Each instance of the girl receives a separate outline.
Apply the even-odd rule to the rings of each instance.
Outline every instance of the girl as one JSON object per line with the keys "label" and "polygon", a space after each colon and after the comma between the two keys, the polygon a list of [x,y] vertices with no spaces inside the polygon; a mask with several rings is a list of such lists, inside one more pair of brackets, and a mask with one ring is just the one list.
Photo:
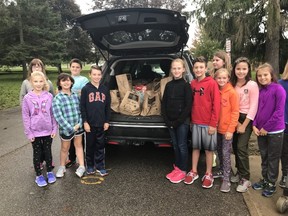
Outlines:
{"label": "girl", "polygon": [[212,62],[213,64],[213,70],[210,70],[210,74],[213,78],[217,70],[221,68],[226,68],[229,72],[230,70],[230,66],[229,61],[230,63],[229,57],[225,51],[219,50],[221,51],[218,51],[214,54]]}
{"label": "girl", "polygon": [[[225,51],[220,50],[215,53],[214,53],[212,61],[213,68],[209,70],[208,71],[210,75],[210,76],[214,77],[215,73],[221,68],[226,68],[229,72],[230,70],[230,61],[229,57]],[[215,173],[213,173],[213,177],[216,178],[218,178],[223,177],[223,173],[219,172]],[[215,153],[213,153],[213,165],[211,166],[215,167],[217,166],[216,159],[217,157]]]}
{"label": "girl", "polygon": [[[28,70],[27,79],[25,79],[22,83],[21,87],[19,101],[20,99],[20,106],[22,106],[22,102],[24,97],[27,93],[33,89],[33,88],[30,81],[31,75],[34,71],[38,71],[43,72],[49,85],[47,86],[49,87],[48,89],[50,93],[54,96],[54,91],[52,82],[46,77],[46,73],[45,68],[43,62],[39,59],[35,58],[29,63]],[[44,155],[44,153],[41,157],[41,159],[40,168],[43,169]],[[54,163],[52,160],[52,166],[54,169]]]}
{"label": "girl", "polygon": [[189,84],[185,81],[183,77],[185,72],[185,65],[183,59],[174,59],[171,64],[171,72],[173,76],[173,80],[167,83],[164,92],[161,108],[161,112],[165,122],[168,127],[170,135],[172,139],[173,146],[175,157],[175,161],[174,168],[166,177],[170,182],[175,183],[179,183],[185,179],[187,167],[188,157],[187,136],[189,128],[191,107],[192,105],[192,91]]}
{"label": "girl", "polygon": [[283,132],[285,128],[284,115],[286,93],[282,86],[277,83],[277,79],[271,65],[267,63],[259,66],[256,72],[256,80],[260,88],[259,103],[258,111],[253,124],[253,130],[257,138],[261,156],[262,178],[259,182],[253,184],[253,189],[258,190],[263,189],[262,195],[266,197],[271,197],[276,190],[276,182],[278,177],[279,167],[279,162],[281,154],[283,139]]}
{"label": "girl", "polygon": [[[81,94],[81,90],[89,81],[87,78],[81,75],[82,66],[82,62],[79,59],[75,58],[71,60],[69,64],[70,65],[70,69],[71,75],[74,80],[74,82],[73,86],[71,90],[76,93],[80,98]],[[65,167],[68,168],[76,164],[76,156],[74,144],[74,140],[72,138],[69,150],[68,160],[65,163]],[[84,137],[83,135],[82,146],[83,144],[83,150],[85,147],[85,142]]]}
{"label": "girl", "polygon": [[20,105],[22,105],[22,102],[24,97],[28,92],[32,90],[32,87],[30,81],[31,75],[34,71],[38,71],[43,72],[48,83],[49,84],[48,89],[50,93],[54,96],[54,91],[52,82],[46,77],[46,73],[45,68],[43,62],[39,59],[35,58],[29,63],[28,70],[27,79],[26,79],[22,82],[19,99],[20,101]]}
{"label": "girl", "polygon": [[82,136],[84,132],[82,126],[82,121],[80,111],[80,102],[77,93],[72,92],[71,89],[74,83],[74,80],[69,74],[63,73],[58,76],[57,81],[57,85],[59,92],[54,98],[52,107],[54,116],[59,125],[59,132],[61,140],[60,162],[60,166],[55,176],[59,178],[63,177],[65,172],[66,172],[65,163],[70,145],[70,141],[74,138],[74,143],[76,151],[76,155],[79,161],[80,165],[76,171],[76,175],[81,178],[85,172],[84,161],[84,156],[82,144]]}
{"label": "girl", "polygon": [[288,91],[288,62],[287,62],[283,73],[282,76],[282,78],[279,82],[285,90],[286,92],[285,112],[284,116],[285,118],[285,126],[283,142],[282,153],[281,157],[282,173],[282,177],[279,183],[279,186],[283,188],[285,187],[287,181],[288,181],[287,177],[288,173],[288,99],[287,95]]}
{"label": "girl", "polygon": [[57,131],[57,124],[52,114],[52,104],[53,96],[48,91],[47,93],[48,85],[45,75],[41,72],[36,71],[31,74],[30,80],[33,90],[26,94],[23,99],[22,110],[22,115],[24,126],[24,132],[28,139],[32,142],[33,152],[33,161],[34,167],[36,174],[36,178],[35,183],[40,187],[46,186],[47,184],[46,180],[43,175],[40,167],[41,159],[42,154],[44,153],[44,158],[46,162],[48,183],[54,183],[56,179],[52,171],[52,157],[51,148],[52,140],[55,136]]}
{"label": "girl", "polygon": [[220,163],[220,168],[219,172],[221,172],[223,176],[223,180],[220,189],[221,192],[229,192],[231,184],[230,183],[231,159],[230,160],[231,155],[232,143],[233,134],[237,125],[239,116],[239,101],[238,96],[232,85],[229,83],[230,75],[227,69],[222,68],[217,71],[215,75],[215,79],[218,84],[220,90],[221,98],[221,105],[219,121],[217,131],[217,151]]}
{"label": "girl", "polygon": [[239,111],[240,113],[236,130],[233,136],[233,141],[232,145],[235,156],[237,172],[236,175],[231,177],[231,182],[239,182],[239,183],[236,189],[239,192],[246,192],[251,185],[250,178],[249,160],[248,149],[248,144],[252,131],[252,121],[254,120],[257,110],[258,106],[259,90],[256,82],[251,80],[251,66],[248,59],[244,57],[240,57],[234,63],[231,75],[231,83],[234,88],[238,94],[239,100]]}

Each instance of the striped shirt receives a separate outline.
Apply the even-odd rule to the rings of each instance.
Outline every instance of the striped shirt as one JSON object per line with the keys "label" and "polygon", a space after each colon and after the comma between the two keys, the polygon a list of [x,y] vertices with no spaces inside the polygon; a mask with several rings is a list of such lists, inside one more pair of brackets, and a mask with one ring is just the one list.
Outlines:
{"label": "striped shirt", "polygon": [[67,94],[62,92],[62,91],[58,91],[60,92],[54,97],[52,107],[54,117],[56,120],[59,126],[59,133],[68,136],[74,133],[74,126],[80,123],[80,127],[78,131],[79,132],[83,131],[81,114],[80,109],[80,102],[78,97],[76,93],[72,92],[70,96]]}

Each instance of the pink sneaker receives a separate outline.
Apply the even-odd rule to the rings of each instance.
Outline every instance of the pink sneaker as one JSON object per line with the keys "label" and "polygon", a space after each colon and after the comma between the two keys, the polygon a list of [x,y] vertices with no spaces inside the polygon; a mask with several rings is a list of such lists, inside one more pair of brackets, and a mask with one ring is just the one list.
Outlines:
{"label": "pink sneaker", "polygon": [[179,169],[180,170],[176,171],[176,173],[170,178],[170,182],[173,183],[179,183],[185,179],[186,173],[186,172]]}
{"label": "pink sneaker", "polygon": [[179,171],[181,170],[177,167],[178,166],[173,165],[174,169],[173,168],[172,172],[168,173],[166,176],[166,177],[169,181],[172,177],[173,175],[174,177],[174,173],[175,174]]}
{"label": "pink sneaker", "polygon": [[212,173],[209,174],[207,173],[203,176],[202,181],[202,187],[205,188],[211,188],[213,185],[214,180],[213,177]]}
{"label": "pink sneaker", "polygon": [[186,176],[184,182],[186,184],[191,184],[196,180],[200,177],[199,176],[196,172],[194,172],[191,170]]}

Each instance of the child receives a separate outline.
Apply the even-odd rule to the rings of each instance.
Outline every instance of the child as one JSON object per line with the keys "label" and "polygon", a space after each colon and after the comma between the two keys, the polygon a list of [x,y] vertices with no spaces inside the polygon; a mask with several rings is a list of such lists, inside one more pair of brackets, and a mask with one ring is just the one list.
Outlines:
{"label": "child", "polygon": [[52,171],[52,154],[51,149],[52,139],[56,136],[57,128],[57,124],[52,114],[52,103],[53,97],[51,93],[47,92],[48,88],[49,87],[45,76],[42,72],[34,71],[31,75],[30,79],[32,90],[25,95],[23,99],[22,110],[22,115],[24,126],[24,132],[28,139],[32,142],[33,152],[33,161],[34,167],[36,174],[36,178],[35,182],[39,187],[43,187],[47,185],[46,179],[44,177],[41,170],[40,165],[42,159],[41,157],[44,151],[44,158],[46,162],[48,183],[54,183],[56,179]]}
{"label": "child", "polygon": [[191,82],[192,96],[193,101],[192,104],[191,120],[192,124],[192,145],[193,149],[192,156],[192,169],[185,178],[184,183],[187,184],[192,184],[199,177],[197,169],[201,148],[205,150],[206,158],[206,173],[202,179],[202,188],[211,188],[213,185],[212,164],[213,162],[213,151],[216,151],[217,147],[217,138],[216,127],[218,122],[220,110],[220,94],[218,86],[215,80],[210,76],[206,77],[205,73],[207,69],[207,63],[203,57],[199,57],[195,59],[193,70],[197,78]]}
{"label": "child", "polygon": [[[215,74],[219,69],[224,68],[230,71],[230,61],[229,57],[225,51],[220,50],[215,53],[214,53],[212,61],[213,69],[206,68],[208,69],[208,73],[213,77],[215,76]],[[217,166],[216,159],[216,155],[217,154],[213,153],[213,165],[211,166],[215,167]],[[213,174],[214,179],[215,178],[223,177],[222,173],[217,173],[219,172]]]}
{"label": "child", "polygon": [[231,182],[239,182],[239,183],[236,189],[237,192],[246,192],[251,185],[250,178],[249,159],[248,148],[248,144],[252,131],[252,122],[256,114],[258,105],[259,91],[257,83],[251,80],[251,66],[248,59],[244,57],[239,57],[235,62],[231,74],[231,83],[234,88],[238,94],[239,100],[239,111],[240,113],[237,128],[233,136],[233,142],[232,144],[235,157],[237,171],[236,175],[231,177]]}
{"label": "child", "polygon": [[105,139],[104,141],[105,131],[109,129],[110,107],[111,102],[110,97],[110,92],[104,85],[100,83],[102,76],[102,72],[100,66],[92,66],[89,72],[89,76],[92,81],[88,83],[82,88],[81,95],[81,111],[82,117],[84,124],[84,128],[86,132],[86,152],[87,174],[95,174],[95,169],[102,176],[109,175],[105,167]]}
{"label": "child", "polygon": [[[70,69],[71,75],[74,80],[74,85],[73,83],[72,91],[76,93],[79,97],[80,99],[81,93],[81,89],[90,81],[85,77],[80,75],[82,68],[82,64],[80,60],[76,58],[75,58],[70,61]],[[66,162],[65,166],[68,168],[75,164],[76,162],[76,155],[75,150],[74,141],[72,138],[69,150],[69,158]],[[84,135],[83,137],[82,144],[84,149],[85,140],[84,139]]]}
{"label": "child", "polygon": [[80,110],[80,102],[77,94],[71,91],[71,89],[74,83],[74,80],[69,74],[63,73],[58,76],[57,81],[57,86],[59,91],[53,100],[53,113],[55,118],[59,125],[59,132],[61,140],[60,165],[56,175],[59,178],[63,177],[65,172],[66,172],[65,163],[70,145],[70,142],[73,138],[77,157],[79,162],[79,166],[75,172],[77,176],[81,178],[85,172],[84,161],[84,156],[82,144],[82,136],[84,132],[82,126],[82,122]]}
{"label": "child", "polygon": [[231,184],[230,182],[231,160],[231,156],[232,142],[233,134],[237,125],[239,116],[239,101],[238,96],[232,85],[229,83],[230,75],[227,69],[221,68],[216,71],[215,75],[215,79],[220,89],[221,99],[221,104],[219,121],[217,131],[218,132],[217,137],[217,151],[220,162],[220,167],[219,171],[223,176],[223,180],[220,189],[221,192],[229,192]]}
{"label": "child", "polygon": [[262,195],[266,197],[271,197],[276,190],[276,183],[279,171],[279,162],[281,155],[283,139],[283,132],[285,128],[284,115],[286,93],[282,86],[278,83],[272,67],[270,64],[266,63],[259,66],[256,71],[256,80],[260,88],[258,111],[253,123],[253,131],[257,137],[261,157],[262,179],[258,182],[253,184],[253,189],[258,190],[263,189]]}
{"label": "child", "polygon": [[189,84],[184,80],[183,75],[185,72],[185,65],[183,60],[178,58],[172,61],[171,66],[171,72],[173,76],[173,80],[167,83],[164,92],[161,107],[161,112],[165,122],[168,128],[172,140],[175,157],[175,162],[173,171],[166,175],[166,177],[170,182],[174,183],[178,183],[184,180],[186,175],[188,158],[187,134],[188,134],[190,118],[192,98],[192,92]]}
{"label": "child", "polygon": [[225,51],[220,50],[215,53],[214,53],[212,62],[213,64],[213,70],[210,70],[210,74],[213,78],[217,70],[221,68],[226,68],[229,72],[230,70],[230,66],[229,61],[230,63],[229,57]]}
{"label": "child", "polygon": [[282,153],[281,157],[282,173],[282,177],[279,183],[279,186],[285,189],[286,181],[288,181],[287,177],[288,173],[288,96],[287,98],[288,90],[288,61],[285,66],[284,73],[283,71],[282,78],[279,82],[285,90],[286,92],[285,112],[284,114],[285,120],[285,126],[283,142]]}
{"label": "child", "polygon": [[26,79],[22,82],[19,99],[20,101],[20,105],[22,105],[22,102],[24,97],[27,93],[33,89],[30,81],[31,75],[34,71],[38,71],[43,72],[46,78],[49,85],[49,91],[54,97],[54,90],[52,82],[46,77],[46,73],[45,68],[43,62],[39,59],[35,58],[29,63],[28,70],[27,79]]}

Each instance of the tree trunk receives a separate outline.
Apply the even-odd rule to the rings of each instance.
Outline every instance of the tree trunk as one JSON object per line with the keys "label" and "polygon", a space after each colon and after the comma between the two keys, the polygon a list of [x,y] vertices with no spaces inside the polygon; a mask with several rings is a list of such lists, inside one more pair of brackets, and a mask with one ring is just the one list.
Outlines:
{"label": "tree trunk", "polygon": [[280,0],[269,0],[269,4],[267,7],[268,16],[267,25],[267,33],[265,47],[265,61],[271,64],[272,65],[277,76],[279,77],[279,52],[280,32],[280,24],[281,26],[280,17]]}
{"label": "tree trunk", "polygon": [[25,61],[22,61],[22,68],[23,74],[22,78],[24,81],[27,77],[27,66]]}
{"label": "tree trunk", "polygon": [[[19,26],[19,35],[20,45],[24,45],[24,41],[23,26],[21,12],[20,13],[21,9],[19,7],[18,10],[19,8],[18,16],[19,24],[18,22]],[[26,64],[25,59],[22,59],[22,70],[23,68],[22,78],[24,81],[27,77],[27,68]]]}
{"label": "tree trunk", "polygon": [[63,73],[62,66],[61,68],[61,64],[60,62],[57,66],[58,72],[58,74]]}

